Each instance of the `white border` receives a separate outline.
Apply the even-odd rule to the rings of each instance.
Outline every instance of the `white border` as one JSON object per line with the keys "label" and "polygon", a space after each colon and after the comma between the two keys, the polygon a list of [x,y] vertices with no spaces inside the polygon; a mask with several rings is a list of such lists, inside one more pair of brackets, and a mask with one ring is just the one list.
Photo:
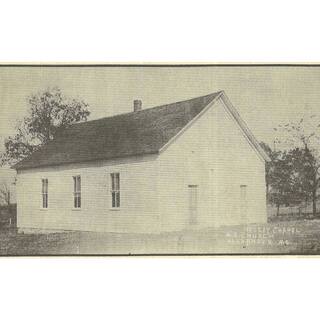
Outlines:
{"label": "white border", "polygon": [[[179,1],[165,0],[160,2],[132,1],[24,1],[2,1],[0,22],[1,34],[0,61],[7,62],[203,62],[320,62],[318,19],[319,7],[316,1],[295,2],[277,1]],[[318,313],[319,259],[269,258],[248,259],[232,258],[32,258],[2,258],[0,264],[1,283],[0,298],[2,319],[99,319],[223,319],[313,319]]]}

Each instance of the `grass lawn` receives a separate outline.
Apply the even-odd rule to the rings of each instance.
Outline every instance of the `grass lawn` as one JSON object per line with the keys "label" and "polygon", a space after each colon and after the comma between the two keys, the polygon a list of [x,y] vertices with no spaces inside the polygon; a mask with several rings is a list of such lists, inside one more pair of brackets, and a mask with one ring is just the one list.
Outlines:
{"label": "grass lawn", "polygon": [[272,222],[262,225],[257,225],[222,227],[218,229],[210,229],[199,231],[191,231],[158,235],[146,235],[107,233],[69,232],[45,234],[25,234],[2,230],[0,234],[0,255],[34,255],[77,254],[172,254],[201,253],[206,254],[249,253],[267,253],[320,254],[320,220],[301,220]]}

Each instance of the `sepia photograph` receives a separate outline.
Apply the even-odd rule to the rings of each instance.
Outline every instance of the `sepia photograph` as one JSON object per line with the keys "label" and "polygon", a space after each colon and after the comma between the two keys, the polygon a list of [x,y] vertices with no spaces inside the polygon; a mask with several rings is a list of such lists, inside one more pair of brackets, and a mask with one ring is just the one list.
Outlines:
{"label": "sepia photograph", "polygon": [[0,230],[1,318],[6,319],[54,320],[59,319],[140,319],[227,320],[314,319],[318,313],[320,277],[320,57],[318,2],[254,1],[157,1],[18,1],[1,1],[0,84]]}
{"label": "sepia photograph", "polygon": [[320,65],[250,65],[188,64],[58,65],[2,65],[0,71],[0,256],[102,255],[311,255],[320,253],[320,90]]}

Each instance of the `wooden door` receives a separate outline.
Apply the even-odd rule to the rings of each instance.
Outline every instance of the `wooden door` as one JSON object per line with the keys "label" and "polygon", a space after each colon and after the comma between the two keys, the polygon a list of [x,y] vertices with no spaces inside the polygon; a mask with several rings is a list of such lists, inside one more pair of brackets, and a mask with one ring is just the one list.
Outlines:
{"label": "wooden door", "polygon": [[240,211],[241,216],[241,218],[240,216],[242,222],[245,223],[247,222],[247,185],[240,185],[240,207],[241,213]]}
{"label": "wooden door", "polygon": [[190,185],[188,186],[189,198],[189,222],[192,226],[193,225],[197,223],[198,207],[198,186],[196,185]]}

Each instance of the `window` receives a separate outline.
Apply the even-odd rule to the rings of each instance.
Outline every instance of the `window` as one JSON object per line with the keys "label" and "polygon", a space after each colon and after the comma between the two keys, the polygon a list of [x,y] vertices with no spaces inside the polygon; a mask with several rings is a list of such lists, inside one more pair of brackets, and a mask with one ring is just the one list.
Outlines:
{"label": "window", "polygon": [[42,208],[48,208],[48,179],[42,179]]}
{"label": "window", "polygon": [[111,186],[112,204],[112,208],[120,208],[120,174],[118,173],[111,173]]}
{"label": "window", "polygon": [[81,177],[79,176],[75,176],[73,177],[74,185],[74,208],[81,208]]}

